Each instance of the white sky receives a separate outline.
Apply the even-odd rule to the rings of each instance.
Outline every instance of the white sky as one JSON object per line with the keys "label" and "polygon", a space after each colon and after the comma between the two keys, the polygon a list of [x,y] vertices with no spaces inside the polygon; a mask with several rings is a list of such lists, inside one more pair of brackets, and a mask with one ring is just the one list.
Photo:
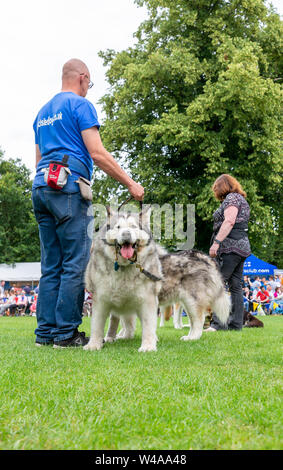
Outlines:
{"label": "white sky", "polygon": [[[8,158],[20,157],[28,168],[34,171],[34,138],[32,126],[35,117],[41,106],[61,89],[61,67],[69,58],[78,57],[86,63],[90,71],[94,86],[86,96],[96,107],[100,121],[102,117],[101,109],[97,102],[106,91],[105,69],[98,55],[99,50],[113,49],[117,51],[125,49],[134,43],[133,34],[146,16],[146,9],[138,8],[132,0],[49,0],[45,2],[38,0],[11,0],[1,2],[0,15],[1,20],[0,33],[1,56],[0,99],[0,146]],[[283,0],[272,0],[279,13],[283,14]]]}

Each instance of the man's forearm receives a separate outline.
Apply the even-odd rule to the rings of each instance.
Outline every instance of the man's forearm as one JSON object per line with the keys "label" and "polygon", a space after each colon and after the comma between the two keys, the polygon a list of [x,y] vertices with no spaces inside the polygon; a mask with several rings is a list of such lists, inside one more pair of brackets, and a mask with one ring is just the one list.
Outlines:
{"label": "man's forearm", "polygon": [[82,137],[85,145],[95,164],[102,170],[107,174],[115,179],[119,182],[127,187],[131,195],[135,199],[140,201],[143,200],[144,194],[144,188],[138,183],[128,176],[126,172],[123,170],[112,156],[104,147],[100,138],[98,129],[95,126],[93,127],[82,131]]}
{"label": "man's forearm", "polygon": [[109,152],[105,150],[103,152],[92,155],[92,159],[97,166],[106,173],[121,183],[128,187],[133,181],[119,165]]}

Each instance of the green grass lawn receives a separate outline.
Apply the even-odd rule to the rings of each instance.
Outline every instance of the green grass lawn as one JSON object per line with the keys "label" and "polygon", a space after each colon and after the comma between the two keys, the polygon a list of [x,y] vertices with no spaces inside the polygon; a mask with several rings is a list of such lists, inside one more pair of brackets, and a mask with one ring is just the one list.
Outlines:
{"label": "green grass lawn", "polygon": [[[139,325],[135,339],[108,344],[99,352],[91,352],[80,349],[58,350],[51,347],[37,348],[34,344],[35,317],[0,317],[0,342],[1,365],[0,396],[0,449],[90,449],[116,450],[223,449],[282,449],[282,343],[283,317],[261,317],[264,323],[263,329],[245,329],[241,332],[205,333],[199,341],[183,342],[178,339],[187,332],[174,329],[170,320],[164,328],[158,328],[158,352],[138,353],[141,340],[141,333]],[[81,329],[90,332],[90,319],[85,317]]]}

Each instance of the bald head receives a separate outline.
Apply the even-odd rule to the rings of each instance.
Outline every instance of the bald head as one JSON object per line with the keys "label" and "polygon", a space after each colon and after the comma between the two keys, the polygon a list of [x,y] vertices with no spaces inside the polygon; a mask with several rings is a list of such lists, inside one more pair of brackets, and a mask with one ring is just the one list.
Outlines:
{"label": "bald head", "polygon": [[84,62],[78,59],[71,59],[65,63],[63,67],[62,74],[62,81],[66,80],[68,81],[76,78],[81,73],[85,73],[89,74],[88,68]]}
{"label": "bald head", "polygon": [[65,63],[62,70],[62,91],[72,91],[82,96],[85,96],[87,92],[88,81],[90,80],[90,74],[88,68],[84,62],[79,59],[71,59]]}

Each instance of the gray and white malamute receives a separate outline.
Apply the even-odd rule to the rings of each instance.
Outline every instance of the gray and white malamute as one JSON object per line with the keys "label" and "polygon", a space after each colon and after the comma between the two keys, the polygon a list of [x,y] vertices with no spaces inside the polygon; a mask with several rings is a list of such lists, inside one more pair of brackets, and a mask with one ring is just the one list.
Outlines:
{"label": "gray and white malamute", "polygon": [[118,337],[133,338],[136,314],[140,319],[142,328],[142,343],[139,351],[155,351],[157,340],[156,334],[158,305],[168,305],[178,302],[183,305],[190,318],[190,330],[188,336],[182,336],[182,340],[195,340],[201,338],[206,310],[211,308],[223,323],[227,322],[230,309],[230,301],[215,261],[205,254],[195,250],[168,253],[154,242],[150,229],[150,208],[139,213],[119,213],[108,210],[108,220],[94,236],[92,251],[85,275],[86,289],[93,293],[93,305],[91,335],[89,342],[83,349],[88,350],[99,350],[103,347],[105,322],[110,314],[112,318],[104,341],[111,342],[115,340],[120,317],[123,321],[123,328]]}

